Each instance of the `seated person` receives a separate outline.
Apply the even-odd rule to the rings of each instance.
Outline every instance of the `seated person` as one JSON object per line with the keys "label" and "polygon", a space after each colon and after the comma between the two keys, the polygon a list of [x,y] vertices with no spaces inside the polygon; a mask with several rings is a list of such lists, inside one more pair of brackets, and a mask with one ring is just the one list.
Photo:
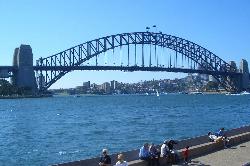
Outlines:
{"label": "seated person", "polygon": [[140,148],[139,157],[141,160],[144,160],[148,162],[148,166],[151,166],[152,160],[152,158],[149,151],[149,147],[148,143],[146,143]]}
{"label": "seated person", "polygon": [[209,141],[212,142],[218,142],[220,138],[216,135],[211,133],[212,132],[208,132]]}
{"label": "seated person", "polygon": [[167,145],[168,141],[166,140],[165,140],[161,147],[161,156],[164,157],[168,157],[169,154],[169,150]]}
{"label": "seated person", "polygon": [[109,155],[108,154],[108,150],[107,149],[103,149],[102,151],[102,155],[100,159],[99,166],[111,166],[111,159]]}
{"label": "seated person", "polygon": [[173,140],[169,140],[171,141],[168,141],[167,145],[169,149],[170,153],[170,157],[171,163],[176,163],[178,159],[178,153],[175,149],[174,151],[174,145],[178,143],[177,142]]}
{"label": "seated person", "polygon": [[214,134],[218,137],[225,137],[225,131],[224,130],[226,129],[222,128],[217,132]]}
{"label": "seated person", "polygon": [[223,128],[221,128],[216,134],[220,137],[222,138],[224,145],[225,148],[227,148],[229,141],[229,140],[226,135],[225,133],[225,129]]}
{"label": "seated person", "polygon": [[154,144],[155,143],[152,143],[149,148],[149,150],[152,160],[152,165],[154,166],[156,164],[158,166],[160,165],[159,160],[160,156],[160,152]]}
{"label": "seated person", "polygon": [[229,147],[228,146],[229,140],[226,136],[224,132],[224,128],[221,128],[220,131],[214,134],[213,134],[210,132],[208,132],[209,140],[212,142],[218,142],[223,141],[224,147],[225,148]]}
{"label": "seated person", "polygon": [[125,160],[124,162],[124,158],[123,154],[119,153],[121,154],[118,154],[117,160],[118,160],[115,166],[128,166],[128,164]]}

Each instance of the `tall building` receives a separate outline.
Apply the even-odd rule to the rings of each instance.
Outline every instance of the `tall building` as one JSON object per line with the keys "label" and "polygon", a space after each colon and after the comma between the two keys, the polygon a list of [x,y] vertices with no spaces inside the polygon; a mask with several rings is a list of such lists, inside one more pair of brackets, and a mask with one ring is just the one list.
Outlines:
{"label": "tall building", "polygon": [[86,81],[88,82],[83,82],[83,87],[87,89],[90,89],[90,81]]}
{"label": "tall building", "polygon": [[111,92],[111,87],[109,82],[106,82],[101,85],[101,89],[105,91],[104,92],[108,94],[109,93]]}
{"label": "tall building", "polygon": [[230,64],[232,68],[231,67],[230,71],[235,72],[237,71],[237,66],[235,61],[229,61],[229,65]]}
{"label": "tall building", "polygon": [[81,92],[84,93],[86,93],[89,89],[90,91],[90,81],[86,81],[88,82],[83,82],[81,89]]}
{"label": "tall building", "polygon": [[117,86],[118,82],[114,80],[112,81],[111,82],[111,88],[110,86],[111,90],[116,90],[117,88]]}

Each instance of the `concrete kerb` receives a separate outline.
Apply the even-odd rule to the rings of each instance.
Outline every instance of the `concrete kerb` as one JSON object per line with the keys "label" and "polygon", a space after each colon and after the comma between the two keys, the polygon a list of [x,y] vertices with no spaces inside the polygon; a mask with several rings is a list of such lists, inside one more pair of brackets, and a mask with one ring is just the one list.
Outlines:
{"label": "concrete kerb", "polygon": [[[205,155],[222,149],[224,148],[223,142],[210,142],[190,147],[190,158],[193,158]],[[230,141],[229,144],[230,146],[234,146],[236,145],[250,140],[250,132],[245,133],[241,134],[240,134],[230,137]],[[145,161],[140,160],[137,160],[127,163],[131,166],[145,166],[147,165]],[[185,149],[182,149],[178,150],[179,155],[179,159],[182,161],[183,160],[182,151]],[[161,156],[160,161],[161,165],[166,164],[163,158]]]}

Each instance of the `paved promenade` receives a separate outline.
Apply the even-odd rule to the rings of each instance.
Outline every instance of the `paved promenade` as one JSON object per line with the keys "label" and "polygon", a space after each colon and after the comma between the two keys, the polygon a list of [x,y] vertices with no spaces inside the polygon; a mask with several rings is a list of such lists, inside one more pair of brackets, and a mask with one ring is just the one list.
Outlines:
{"label": "paved promenade", "polygon": [[192,159],[192,161],[187,165],[194,166],[241,166],[245,164],[249,163],[249,166],[250,166],[250,140],[249,142],[243,143],[236,146],[231,147],[227,149],[222,150],[200,157]]}

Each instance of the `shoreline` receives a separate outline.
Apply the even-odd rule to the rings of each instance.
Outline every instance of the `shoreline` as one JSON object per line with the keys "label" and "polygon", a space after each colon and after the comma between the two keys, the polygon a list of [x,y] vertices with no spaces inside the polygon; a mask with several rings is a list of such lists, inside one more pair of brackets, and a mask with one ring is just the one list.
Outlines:
{"label": "shoreline", "polygon": [[53,97],[53,95],[47,94],[43,94],[39,95],[23,95],[9,96],[0,96],[0,99],[16,99],[31,98],[42,98],[49,97]]}

